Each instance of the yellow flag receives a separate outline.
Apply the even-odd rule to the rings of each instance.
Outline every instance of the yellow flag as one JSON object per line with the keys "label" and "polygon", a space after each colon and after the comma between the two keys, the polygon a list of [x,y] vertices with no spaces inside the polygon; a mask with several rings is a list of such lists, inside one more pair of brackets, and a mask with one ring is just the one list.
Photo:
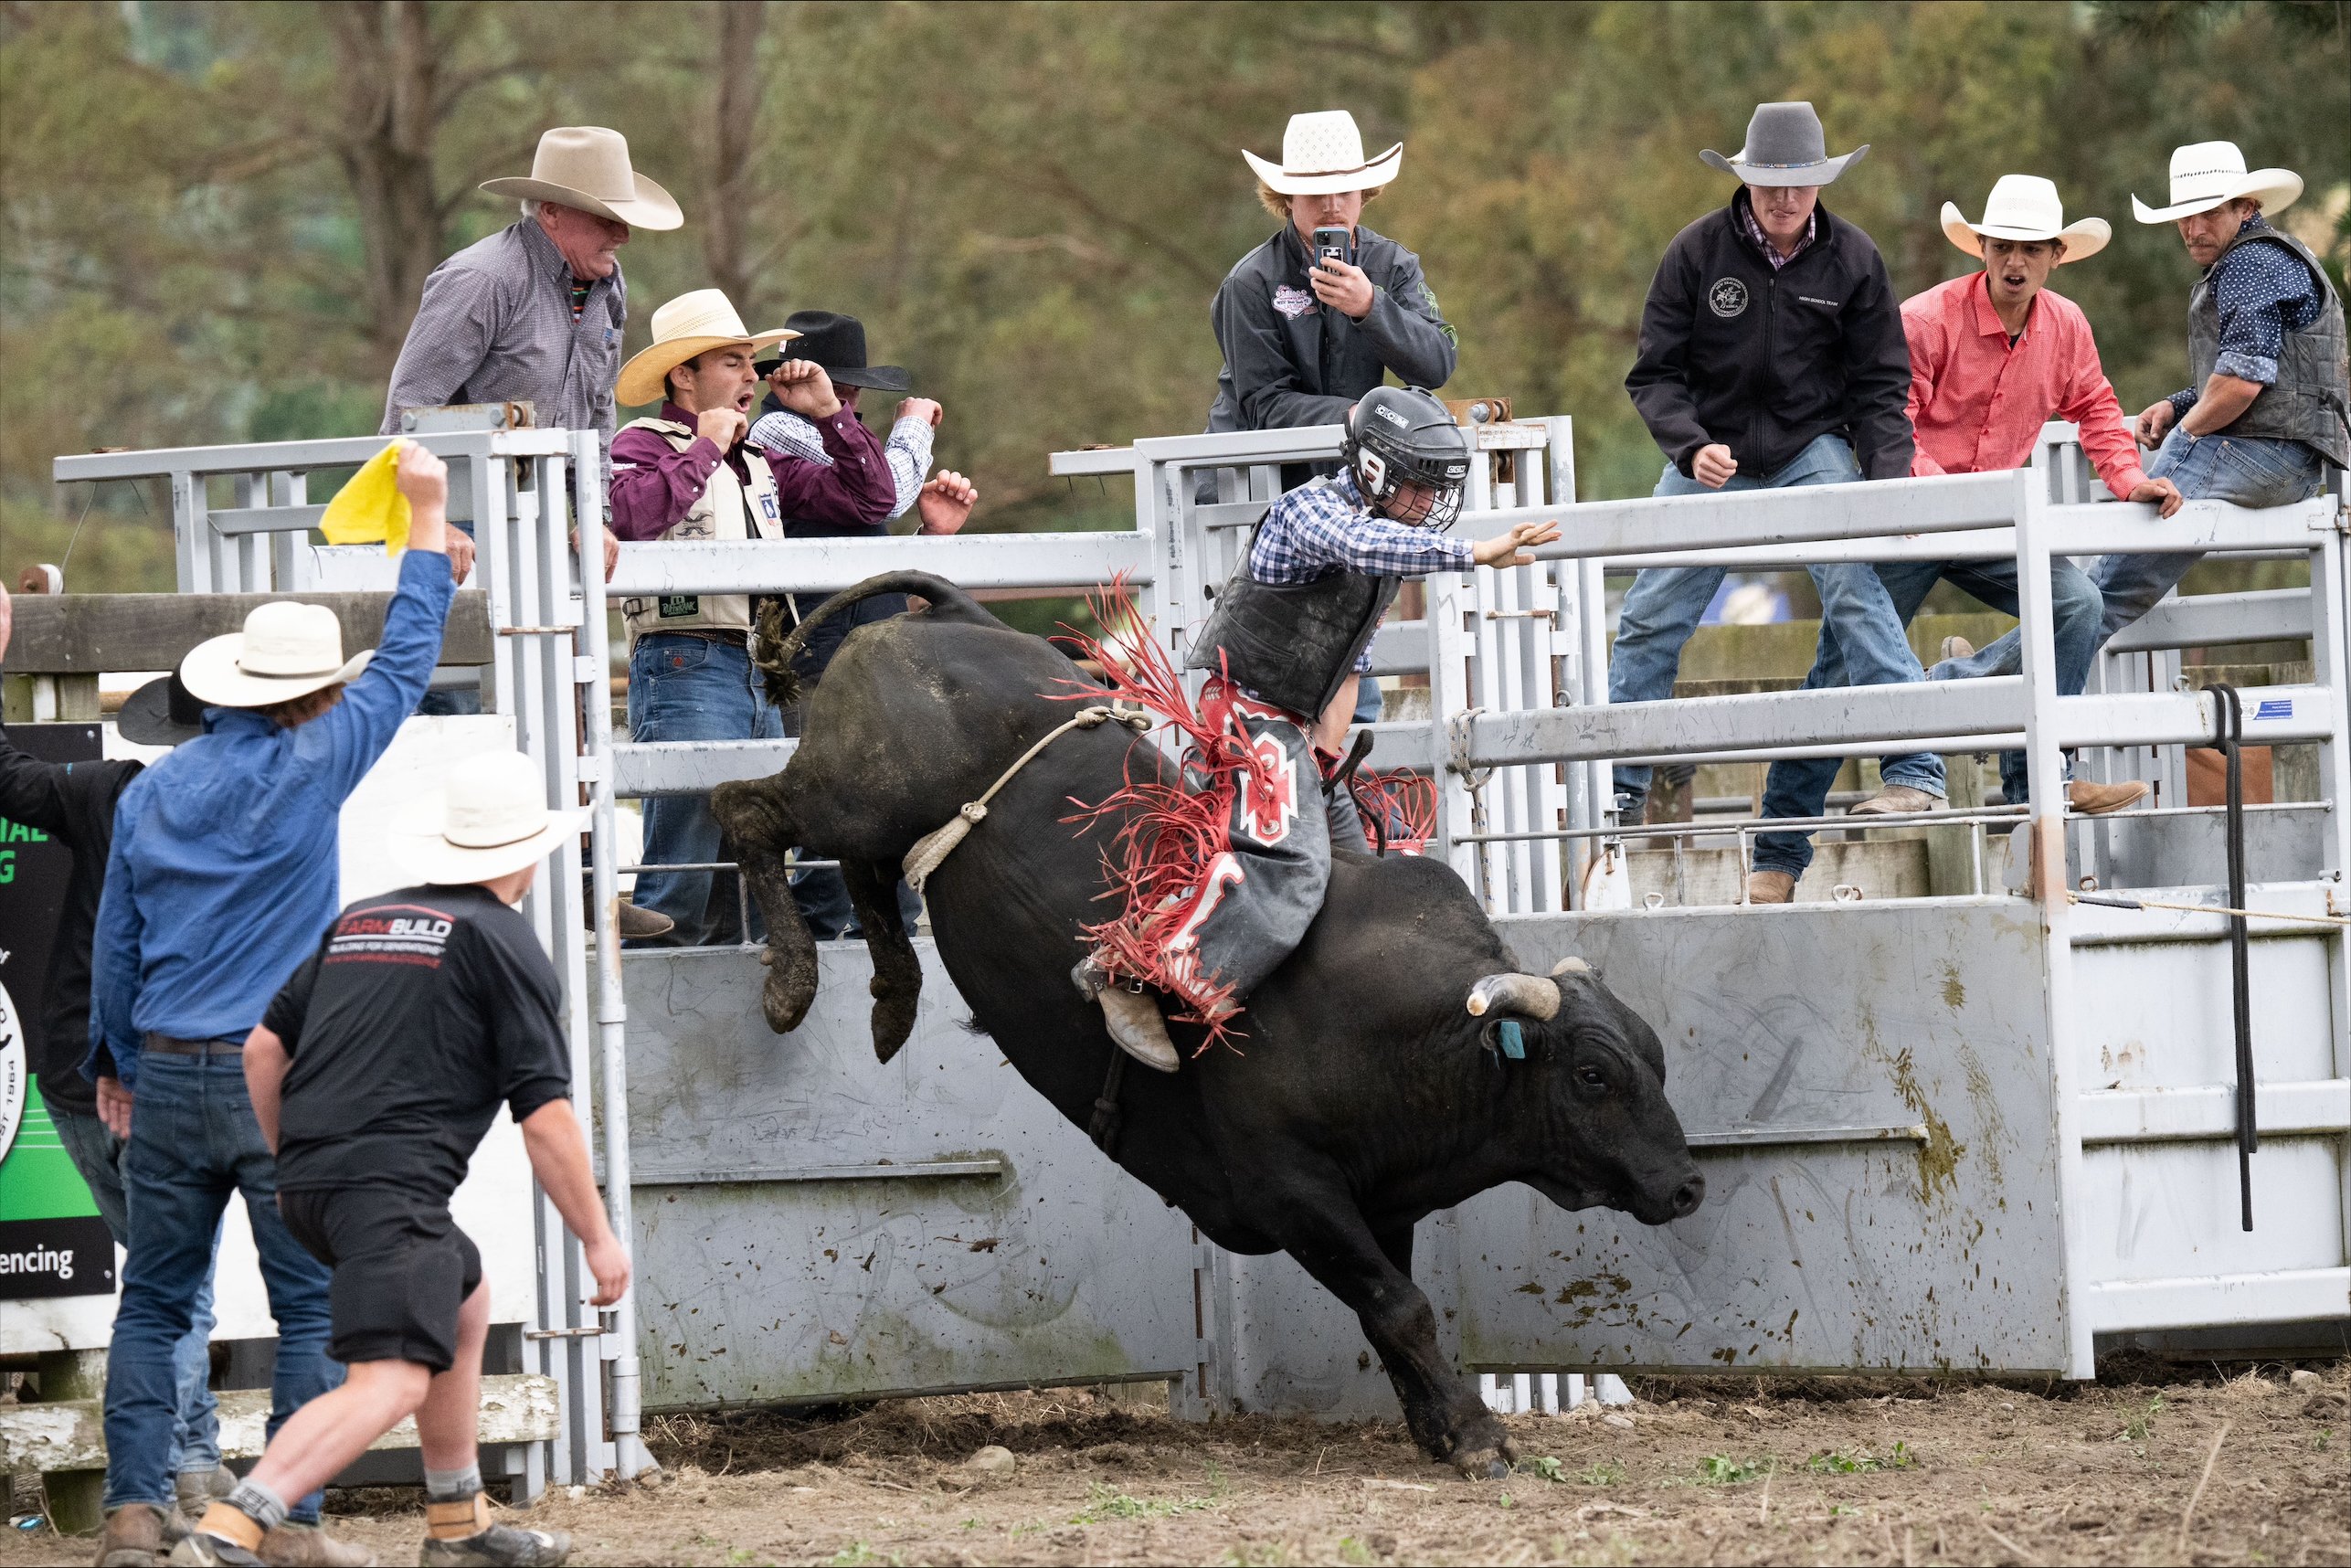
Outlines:
{"label": "yellow flag", "polygon": [[396,440],[361,467],[326,505],[319,525],[330,545],[385,542],[387,555],[397,556],[406,549],[411,520],[410,503],[396,484],[396,469],[400,450],[407,442]]}

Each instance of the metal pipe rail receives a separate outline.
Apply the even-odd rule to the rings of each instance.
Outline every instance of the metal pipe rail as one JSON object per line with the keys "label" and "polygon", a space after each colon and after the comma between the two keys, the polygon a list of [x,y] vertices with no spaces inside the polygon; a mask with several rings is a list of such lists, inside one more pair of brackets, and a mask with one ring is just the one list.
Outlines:
{"label": "metal pipe rail", "polygon": [[[1864,746],[1928,739],[1949,748],[1979,749],[1978,736],[2009,736],[2022,728],[2025,686],[2022,676],[1691,698],[1594,709],[1558,709],[1467,715],[1456,725],[1455,766],[1476,768],[1528,762],[1573,762],[1641,755],[1668,757],[1791,747],[1825,733],[1839,733]],[[2055,700],[2054,742],[2061,747],[2196,744],[2213,736],[2218,699],[2208,692],[2060,697]],[[2304,685],[2247,690],[2246,742],[2273,744],[2329,738],[2337,729],[2327,688]]]}

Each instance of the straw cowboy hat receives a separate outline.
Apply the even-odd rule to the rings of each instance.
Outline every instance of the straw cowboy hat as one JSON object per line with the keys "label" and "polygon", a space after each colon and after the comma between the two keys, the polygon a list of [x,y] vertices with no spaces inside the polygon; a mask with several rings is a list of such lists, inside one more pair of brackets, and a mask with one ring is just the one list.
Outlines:
{"label": "straw cowboy hat", "polygon": [[458,885],[489,881],[532,865],[581,829],[588,813],[582,810],[552,811],[545,803],[546,786],[540,768],[527,756],[513,751],[492,751],[453,764],[439,794],[408,803],[395,818],[394,831],[404,842],[398,846],[408,863],[418,867],[424,885]]}
{"label": "straw cowboy hat", "polygon": [[210,639],[187,652],[179,669],[180,679],[189,693],[207,706],[259,708],[302,696],[330,685],[353,681],[367,667],[375,650],[365,650],[346,660],[342,652],[341,625],[334,610],[320,605],[277,599],[256,607],[246,618],[243,630]]}
{"label": "straw cowboy hat", "polygon": [[2240,197],[2257,197],[2264,214],[2274,214],[2299,197],[2305,186],[2302,176],[2282,167],[2248,171],[2241,151],[2233,142],[2215,141],[2176,148],[2170,161],[2170,205],[2160,208],[2151,207],[2133,195],[2134,215],[2143,224],[2159,224],[2198,214]]}
{"label": "straw cowboy hat", "polygon": [[1403,143],[1398,143],[1374,159],[1365,159],[1361,134],[1350,112],[1342,110],[1293,114],[1286,128],[1281,164],[1276,165],[1244,149],[1243,157],[1265,185],[1283,195],[1317,195],[1369,189],[1389,184],[1400,171]]}
{"label": "straw cowboy hat", "polygon": [[1969,224],[1954,203],[1944,202],[1941,214],[1942,229],[1954,246],[1970,255],[1982,258],[1984,238],[2020,241],[2063,240],[2066,249],[2060,263],[2077,262],[2097,253],[2111,241],[2111,226],[2102,218],[2088,217],[2065,225],[2060,199],[2053,182],[2039,176],[2009,175],[1999,177],[1986,200],[1982,224]]}
{"label": "straw cowboy hat", "polygon": [[545,132],[538,143],[530,177],[503,177],[485,182],[479,188],[493,195],[537,200],[572,207],[651,231],[679,228],[683,219],[676,201],[660,185],[632,170],[624,136],[602,127],[559,127]]}
{"label": "straw cowboy hat", "polygon": [[775,329],[757,334],[747,332],[736,309],[720,289],[705,289],[681,295],[659,307],[651,316],[652,343],[622,366],[614,391],[618,403],[633,406],[654,402],[664,397],[663,376],[671,370],[709,350],[724,346],[739,346],[754,350],[800,336],[789,329]]}
{"label": "straw cowboy hat", "polygon": [[1713,168],[1733,174],[1744,184],[1760,186],[1816,186],[1829,185],[1870,150],[1868,143],[1835,159],[1827,155],[1824,129],[1811,102],[1799,101],[1761,103],[1753,113],[1742,151],[1727,157],[1710,149],[1699,154],[1702,161]]}

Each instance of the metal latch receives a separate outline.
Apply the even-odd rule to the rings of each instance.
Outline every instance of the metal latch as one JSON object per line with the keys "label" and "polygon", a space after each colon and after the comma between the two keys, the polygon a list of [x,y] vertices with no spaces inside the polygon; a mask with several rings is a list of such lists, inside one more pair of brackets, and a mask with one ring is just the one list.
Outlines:
{"label": "metal latch", "polygon": [[600,1338],[614,1331],[617,1317],[617,1308],[607,1308],[598,1309],[598,1326],[531,1330],[525,1330],[523,1337],[527,1340],[546,1340],[570,1339],[590,1339]]}

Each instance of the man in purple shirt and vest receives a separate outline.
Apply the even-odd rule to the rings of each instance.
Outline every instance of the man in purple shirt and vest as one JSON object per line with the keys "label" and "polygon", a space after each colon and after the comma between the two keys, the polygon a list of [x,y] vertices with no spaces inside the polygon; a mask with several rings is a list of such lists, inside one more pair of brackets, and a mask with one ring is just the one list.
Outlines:
{"label": "man in purple shirt and vest", "polygon": [[[610,526],[621,541],[781,539],[786,518],[861,526],[884,521],[895,503],[895,482],[882,443],[845,408],[821,366],[787,359],[769,380],[786,408],[811,421],[831,461],[822,465],[746,442],[759,382],[753,362],[757,350],[798,335],[783,329],[750,334],[722,291],[703,289],[667,302],[652,317],[653,343],[624,366],[615,391],[619,403],[662,403],[658,415],[630,421],[611,445]],[[781,738],[781,717],[767,700],[750,657],[751,608],[748,595],[698,594],[630,599],[622,604],[630,641],[630,727],[639,742]],[[722,834],[704,798],[662,796],[643,803],[646,864],[703,864],[719,859]],[[710,872],[641,873],[634,902],[675,922],[672,941],[692,946],[714,939],[725,924],[712,914]]]}

